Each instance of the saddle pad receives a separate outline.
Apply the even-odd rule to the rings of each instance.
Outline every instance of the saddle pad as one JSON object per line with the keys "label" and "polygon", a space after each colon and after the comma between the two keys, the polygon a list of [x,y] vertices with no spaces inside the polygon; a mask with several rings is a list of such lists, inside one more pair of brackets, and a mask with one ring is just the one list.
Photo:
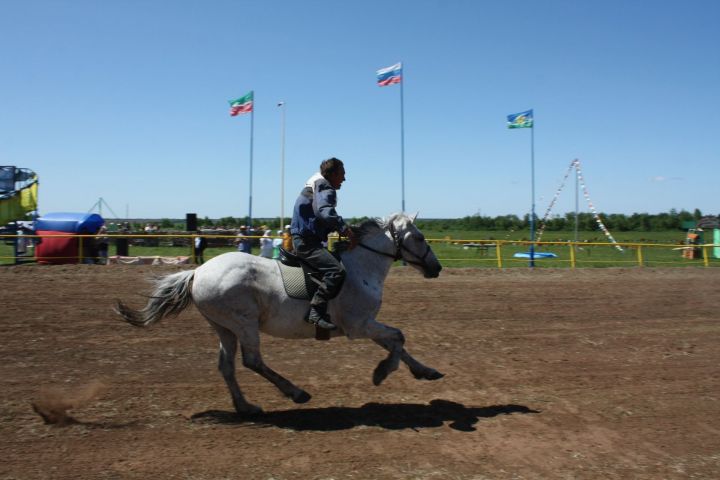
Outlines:
{"label": "saddle pad", "polygon": [[308,300],[310,299],[310,295],[308,291],[305,274],[301,267],[291,267],[277,261],[285,290],[288,296],[292,298]]}

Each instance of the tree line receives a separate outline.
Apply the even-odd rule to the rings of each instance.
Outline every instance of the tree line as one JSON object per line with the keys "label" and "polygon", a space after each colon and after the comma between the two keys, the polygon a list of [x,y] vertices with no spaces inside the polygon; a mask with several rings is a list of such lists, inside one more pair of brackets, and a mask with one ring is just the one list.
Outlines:
{"label": "tree line", "polygon": [[[620,214],[608,214],[600,213],[599,217],[607,228],[611,231],[662,231],[687,228],[683,225],[696,222],[704,215],[698,208],[691,213],[685,210],[678,211],[673,209],[668,212],[653,214],[646,213]],[[521,218],[516,215],[490,216],[473,215],[457,219],[419,219],[417,223],[420,229],[441,230],[478,231],[476,230],[493,231],[528,230],[530,226],[530,214]],[[575,229],[575,212],[562,215],[555,215],[547,219],[544,227],[546,231],[571,231]],[[577,225],[580,231],[595,231],[600,228],[594,215],[588,212],[578,213]],[[536,228],[540,228],[543,219],[536,217]]]}
{"label": "tree line", "polygon": [[[704,215],[698,208],[691,212],[672,209],[668,212],[653,214],[646,213],[620,214],[599,214],[602,221],[610,231],[664,231],[686,228],[686,224],[696,222]],[[530,216],[504,215],[492,217],[478,214],[454,219],[418,219],[416,223],[421,230],[440,231],[506,231],[529,230]],[[544,227],[546,231],[571,231],[575,229],[575,215],[573,211],[562,215],[556,215],[548,218]],[[206,228],[222,227],[234,229],[247,224],[247,218],[229,216],[213,220],[207,217],[198,219],[198,226]],[[591,212],[578,213],[578,229],[582,231],[595,231],[599,229],[596,219]],[[273,229],[280,225],[279,217],[253,219],[252,226],[270,225]],[[353,224],[358,224],[369,217],[354,217],[346,220]],[[162,219],[161,226],[166,228],[178,222]],[[536,228],[540,228],[543,219],[536,217]],[[284,223],[290,223],[290,219],[286,218]]]}

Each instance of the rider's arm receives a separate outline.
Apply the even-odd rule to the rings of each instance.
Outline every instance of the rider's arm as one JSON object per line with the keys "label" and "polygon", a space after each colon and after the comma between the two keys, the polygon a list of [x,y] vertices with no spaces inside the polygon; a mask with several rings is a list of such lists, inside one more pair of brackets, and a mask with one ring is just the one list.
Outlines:
{"label": "rider's arm", "polygon": [[348,228],[341,216],[336,213],[336,191],[326,182],[319,182],[316,186],[314,207],[316,211],[316,215],[322,219],[322,221],[330,230],[345,233]]}

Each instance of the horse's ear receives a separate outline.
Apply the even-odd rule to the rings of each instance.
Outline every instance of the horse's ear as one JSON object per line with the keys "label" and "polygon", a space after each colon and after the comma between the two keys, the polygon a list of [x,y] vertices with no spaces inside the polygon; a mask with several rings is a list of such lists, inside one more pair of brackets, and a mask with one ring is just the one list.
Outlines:
{"label": "horse's ear", "polygon": [[410,217],[411,222],[414,223],[419,214],[419,211],[417,211],[414,215]]}

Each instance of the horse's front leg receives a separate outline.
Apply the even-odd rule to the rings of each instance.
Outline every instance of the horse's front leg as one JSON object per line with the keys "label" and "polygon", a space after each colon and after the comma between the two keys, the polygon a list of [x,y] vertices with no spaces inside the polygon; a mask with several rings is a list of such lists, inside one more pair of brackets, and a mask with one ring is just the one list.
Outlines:
{"label": "horse's front leg", "polygon": [[373,373],[373,384],[377,386],[381,384],[390,373],[397,370],[402,355],[405,340],[403,334],[399,329],[387,326],[373,319],[367,323],[365,335],[388,350],[389,354],[385,359],[379,362]]}
{"label": "horse's front leg", "polygon": [[[432,368],[425,365],[418,361],[408,353],[406,349],[403,348],[400,359],[408,366],[411,372],[416,379],[427,380],[435,380],[444,377],[444,374]],[[392,345],[382,341],[375,340],[376,343],[388,351],[392,351]]]}

